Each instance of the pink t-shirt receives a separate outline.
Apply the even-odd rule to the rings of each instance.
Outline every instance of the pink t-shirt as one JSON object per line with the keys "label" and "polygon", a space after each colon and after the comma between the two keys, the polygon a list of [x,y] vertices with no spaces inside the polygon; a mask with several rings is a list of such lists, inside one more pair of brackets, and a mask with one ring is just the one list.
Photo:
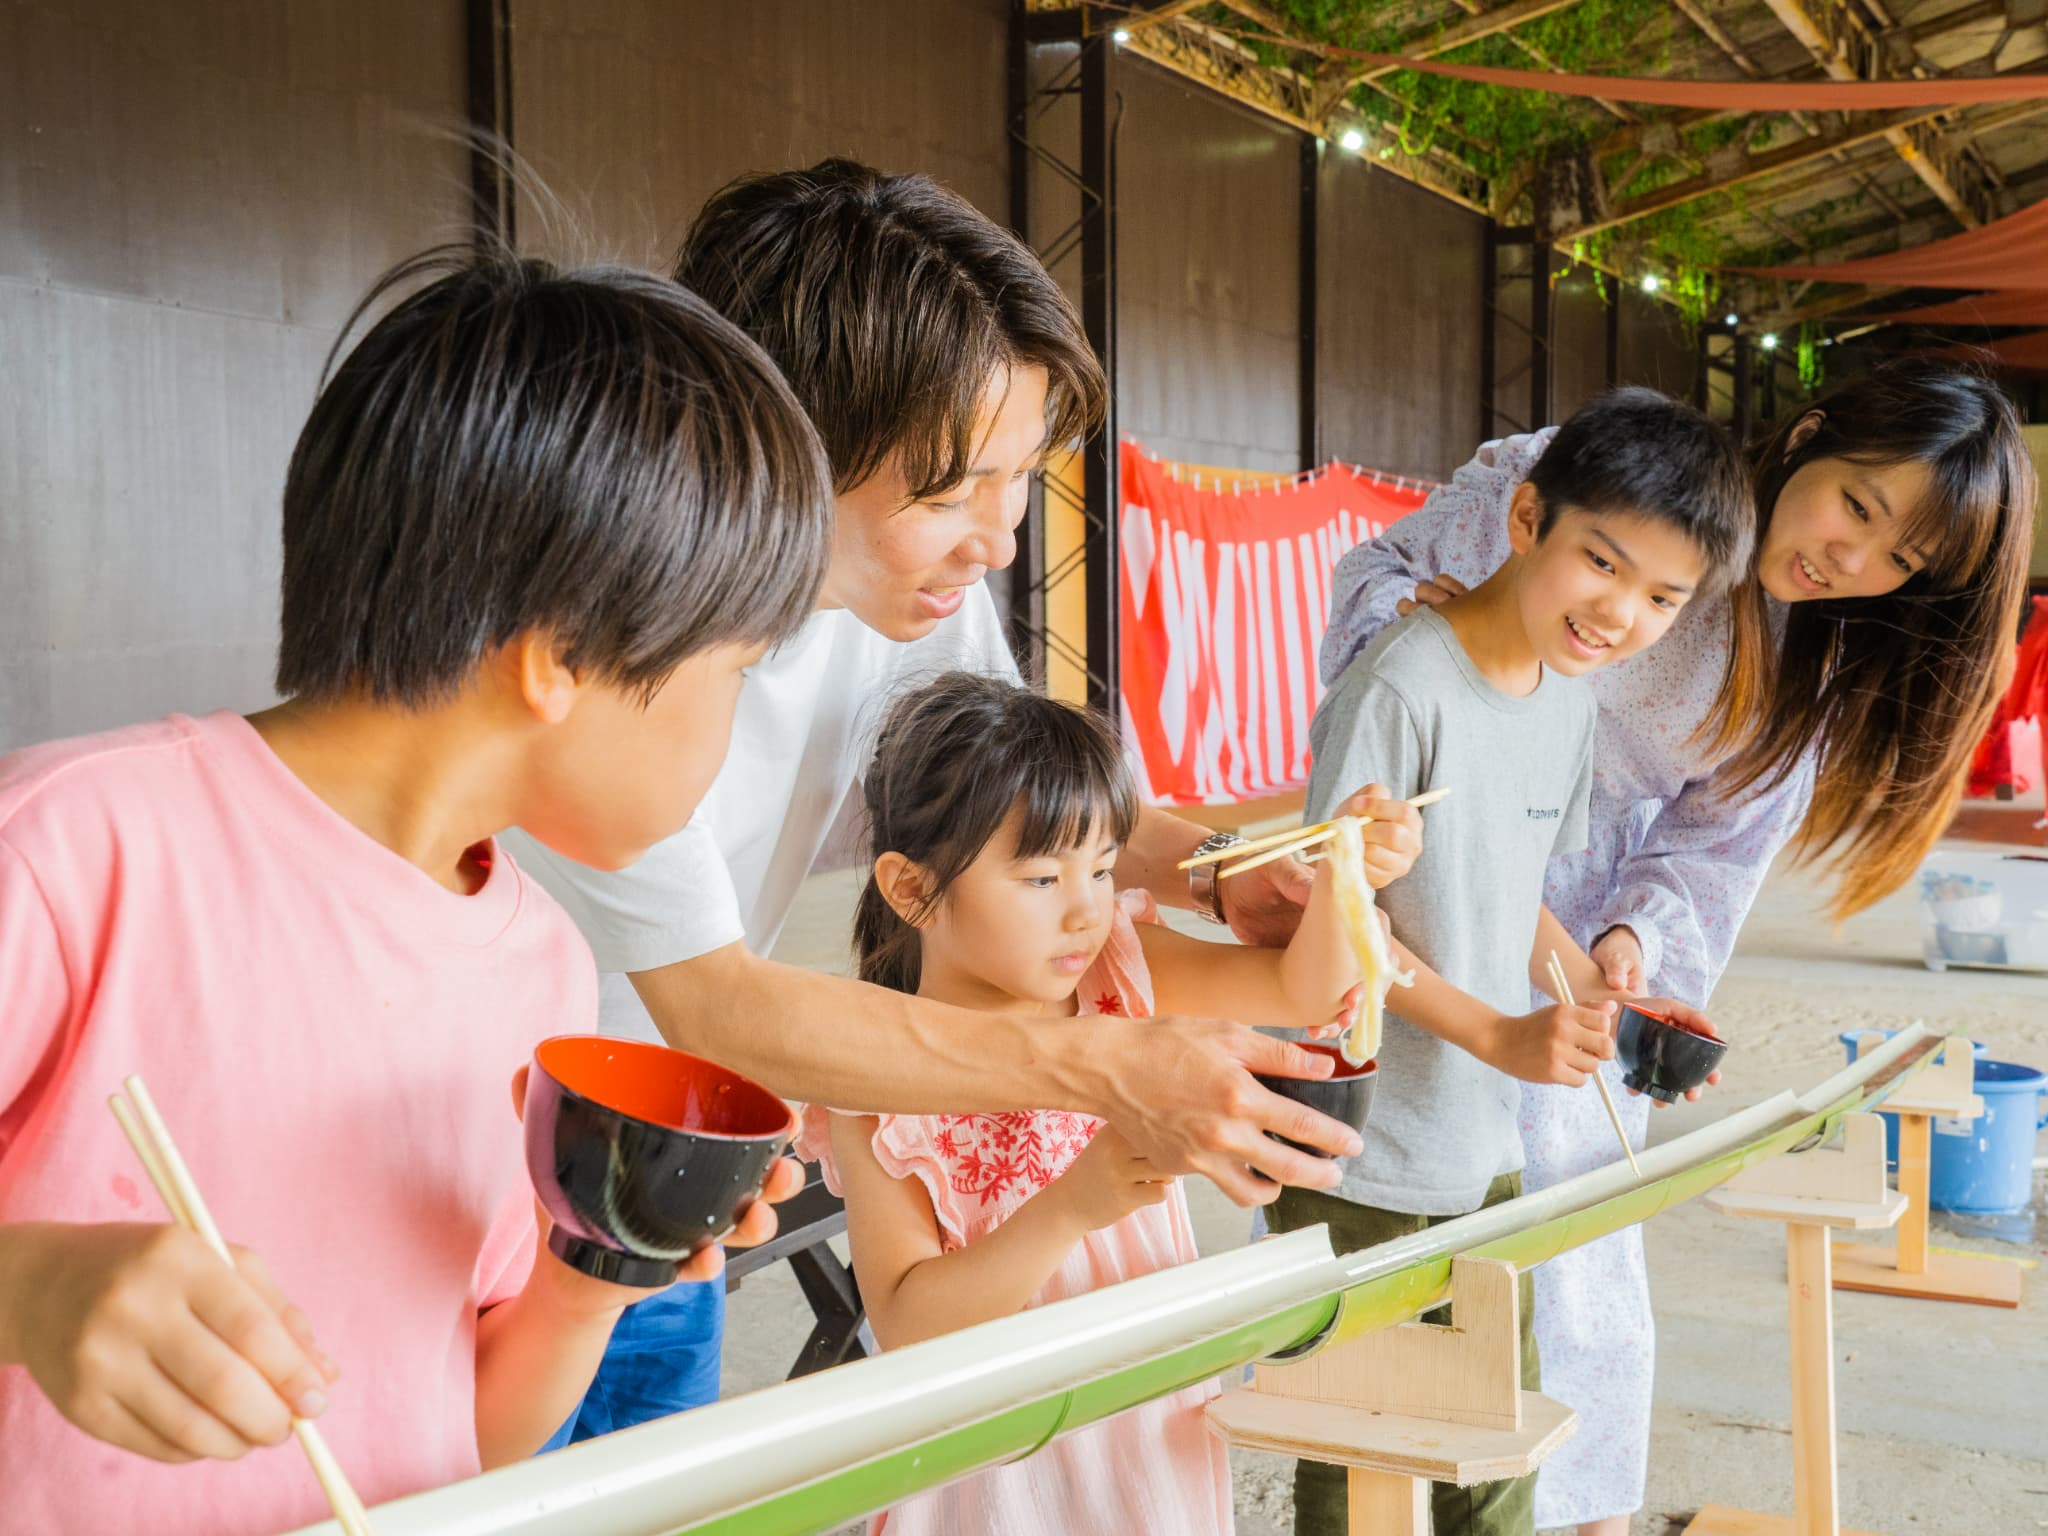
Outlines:
{"label": "pink t-shirt", "polygon": [[[595,969],[566,915],[500,853],[478,893],[462,897],[353,828],[293,776],[240,716],[219,713],[38,746],[0,758],[0,1222],[165,1222],[167,1216],[105,1103],[127,1073],[142,1073],[226,1238],[257,1250],[342,1371],[319,1427],[367,1504],[475,1475],[474,1354],[478,1310],[517,1292],[532,1262],[535,1218],[509,1080],[541,1038],[595,1027]],[[157,1536],[275,1533],[324,1517],[327,1506],[294,1442],[227,1463],[160,1464],[93,1440],[61,1418],[21,1367],[0,1368],[0,1526],[45,1534],[146,1528]]]}

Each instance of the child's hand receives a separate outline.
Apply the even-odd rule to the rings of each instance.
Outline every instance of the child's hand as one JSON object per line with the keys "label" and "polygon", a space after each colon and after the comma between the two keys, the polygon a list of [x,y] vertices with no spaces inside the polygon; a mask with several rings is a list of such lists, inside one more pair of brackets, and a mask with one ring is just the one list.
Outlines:
{"label": "child's hand", "polygon": [[1393,797],[1386,785],[1370,784],[1338,806],[1335,816],[1363,816],[1373,818],[1360,830],[1365,850],[1365,869],[1369,885],[1376,891],[1407,874],[1422,850],[1422,817],[1419,809]]}
{"label": "child's hand", "polygon": [[1608,929],[1592,947],[1589,956],[1602,973],[1607,987],[1616,994],[1632,997],[1640,993],[1645,984],[1644,959],[1641,944],[1634,932],[1625,925]]}
{"label": "child's hand", "polygon": [[326,1408],[325,1387],[339,1374],[315,1344],[307,1317],[281,1294],[255,1253],[232,1247],[237,1267],[228,1268],[203,1238],[174,1225],[37,1223],[7,1228],[8,1291],[20,1304],[7,1330],[15,1334],[19,1359],[59,1412],[88,1435],[145,1456],[174,1464],[200,1458],[236,1459],[257,1445],[275,1445],[288,1437],[292,1416],[315,1418]]}
{"label": "child's hand", "polygon": [[1615,1051],[1612,1029],[1616,1005],[1610,1002],[1577,1005],[1553,1004],[1521,1017],[1502,1017],[1487,1062],[1510,1076],[1529,1082],[1582,1086],[1600,1061],[1613,1058]]}
{"label": "child's hand", "polygon": [[1121,1134],[1106,1124],[1076,1160],[1049,1188],[1058,1191],[1087,1231],[1107,1228],[1133,1212],[1165,1201],[1171,1184],[1150,1161],[1139,1155]]}

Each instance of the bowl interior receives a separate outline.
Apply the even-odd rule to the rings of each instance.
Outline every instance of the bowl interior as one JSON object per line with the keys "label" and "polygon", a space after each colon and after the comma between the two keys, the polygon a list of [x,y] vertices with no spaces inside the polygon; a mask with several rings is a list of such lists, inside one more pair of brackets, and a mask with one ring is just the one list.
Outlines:
{"label": "bowl interior", "polygon": [[543,1042],[536,1051],[536,1063],[563,1088],[593,1104],[633,1120],[694,1135],[738,1139],[760,1139],[784,1136],[793,1130],[793,1111],[778,1096],[739,1074],[707,1060],[655,1044],[596,1036],[563,1036]]}

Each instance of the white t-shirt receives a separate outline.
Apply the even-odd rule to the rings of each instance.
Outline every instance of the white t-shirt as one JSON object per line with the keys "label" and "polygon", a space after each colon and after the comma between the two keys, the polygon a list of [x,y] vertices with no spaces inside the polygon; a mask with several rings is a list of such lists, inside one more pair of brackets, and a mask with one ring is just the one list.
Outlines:
{"label": "white t-shirt", "polygon": [[[588,941],[602,972],[629,973],[687,960],[743,939],[755,954],[769,954],[847,793],[865,769],[882,716],[895,696],[950,670],[968,670],[1018,678],[991,594],[977,582],[956,612],[916,642],[896,642],[870,629],[846,609],[816,612],[793,639],[750,670],[741,691],[727,760],[691,823],[623,871],[600,871],[572,862],[515,830],[504,838],[516,861],[565,907]],[[651,1024],[624,976],[605,977],[602,1014],[606,1031],[654,1038]]]}

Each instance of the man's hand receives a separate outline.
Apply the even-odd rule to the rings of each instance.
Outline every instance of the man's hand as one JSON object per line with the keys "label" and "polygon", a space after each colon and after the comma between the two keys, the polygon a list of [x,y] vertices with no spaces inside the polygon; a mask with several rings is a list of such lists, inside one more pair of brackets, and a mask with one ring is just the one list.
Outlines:
{"label": "man's hand", "polygon": [[1645,985],[1644,958],[1640,942],[1631,928],[1617,925],[1601,936],[1589,951],[1589,957],[1601,971],[1608,989],[1618,995],[1632,997],[1639,995]]}
{"label": "man's hand", "polygon": [[[1313,870],[1299,859],[1290,857],[1221,881],[1223,913],[1235,936],[1248,945],[1282,948],[1292,940],[1313,887]],[[1385,785],[1371,784],[1344,801],[1334,815],[1371,817],[1362,830],[1366,875],[1373,890],[1381,889],[1407,873],[1422,849],[1422,817],[1419,809],[1393,797]]]}
{"label": "man's hand", "polygon": [[1414,600],[1402,600],[1397,605],[1397,614],[1405,616],[1415,611],[1418,606],[1438,606],[1454,597],[1467,595],[1468,589],[1464,584],[1448,574],[1441,574],[1433,581],[1423,581],[1417,585]]}
{"label": "man's hand", "polygon": [[1133,1021],[1091,1017],[1090,1051],[1101,1079],[1097,1092],[1103,1115],[1164,1178],[1193,1173],[1209,1177],[1233,1202],[1245,1206],[1269,1203],[1284,1184],[1308,1188],[1333,1188],[1341,1175],[1336,1163],[1289,1148],[1265,1134],[1269,1131],[1340,1157],[1357,1154],[1362,1143],[1350,1127],[1272,1092],[1254,1080],[1253,1072],[1316,1079],[1328,1077],[1333,1065],[1327,1056],[1226,1021],[1166,1017]]}
{"label": "man's hand", "polygon": [[1522,1081],[1581,1087],[1599,1062],[1614,1057],[1613,1023],[1617,1007],[1612,1001],[1576,1005],[1554,1004],[1520,1017],[1502,1016],[1482,1058],[1495,1068]]}

